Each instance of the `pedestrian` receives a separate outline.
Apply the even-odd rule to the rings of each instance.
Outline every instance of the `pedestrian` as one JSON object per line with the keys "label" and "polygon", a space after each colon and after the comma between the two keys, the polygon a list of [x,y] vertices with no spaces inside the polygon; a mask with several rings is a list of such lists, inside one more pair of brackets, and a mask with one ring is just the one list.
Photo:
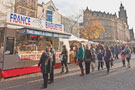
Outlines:
{"label": "pedestrian", "polygon": [[88,45],[86,45],[85,54],[85,60],[84,58],[85,64],[85,72],[87,76],[90,72],[90,63],[92,58],[90,50]]}
{"label": "pedestrian", "polygon": [[98,45],[97,44],[96,53],[97,51],[97,54],[100,49],[102,53],[104,50],[103,46],[102,45],[100,41]]}
{"label": "pedestrian", "polygon": [[114,58],[114,48],[113,44],[110,48],[112,53],[112,57]]}
{"label": "pedestrian", "polygon": [[74,52],[74,57],[75,65],[77,62],[77,57],[78,47],[79,46],[75,45]]}
{"label": "pedestrian", "polygon": [[47,79],[50,81],[48,82],[49,84],[54,82],[54,66],[56,62],[56,54],[55,50],[52,46],[52,44],[47,45],[49,46],[51,54],[52,54],[52,60],[53,58],[52,64],[52,68],[50,74],[50,79]]}
{"label": "pedestrian", "polygon": [[127,45],[126,48],[124,50],[125,56],[127,60],[128,64],[127,63],[128,68],[132,67],[130,65],[131,53],[131,51]]}
{"label": "pedestrian", "polygon": [[67,63],[68,59],[68,52],[66,48],[66,45],[63,45],[63,48],[61,54],[60,54],[62,58],[61,63],[62,68],[61,66],[61,72],[59,73],[64,73],[64,65],[66,69],[66,73],[68,73],[69,72]]}
{"label": "pedestrian", "polygon": [[125,54],[123,50],[124,50],[124,48],[121,52],[121,58],[123,65],[123,67],[127,66],[125,64]]}
{"label": "pedestrian", "polygon": [[92,71],[93,73],[95,69],[95,65],[96,55],[96,51],[93,45],[91,45],[91,49],[90,49],[92,57],[91,64]]}
{"label": "pedestrian", "polygon": [[84,53],[84,48],[80,42],[79,47],[79,49],[77,54],[79,54],[77,56],[80,69],[81,73],[80,76],[84,76],[84,73],[83,64],[82,64],[84,60],[84,55],[85,51]]}
{"label": "pedestrian", "polygon": [[52,68],[52,64],[51,66],[52,62],[52,55],[50,51],[50,48],[48,47],[46,47],[46,49],[42,54],[40,60],[38,64],[39,68],[41,65],[41,71],[43,75],[43,79],[44,83],[42,88],[47,88],[48,78],[48,73],[50,73]]}
{"label": "pedestrian", "polygon": [[103,54],[105,63],[106,65],[107,70],[107,74],[109,74],[110,70],[110,63],[111,55],[111,51],[110,51],[108,46],[105,46],[105,50]]}
{"label": "pedestrian", "polygon": [[98,71],[100,70],[100,66],[101,67],[103,71],[103,55],[102,50],[99,50],[99,53],[97,54],[98,64]]}
{"label": "pedestrian", "polygon": [[119,59],[118,54],[119,56],[120,51],[119,47],[116,45],[115,44],[114,51],[115,55],[115,59]]}

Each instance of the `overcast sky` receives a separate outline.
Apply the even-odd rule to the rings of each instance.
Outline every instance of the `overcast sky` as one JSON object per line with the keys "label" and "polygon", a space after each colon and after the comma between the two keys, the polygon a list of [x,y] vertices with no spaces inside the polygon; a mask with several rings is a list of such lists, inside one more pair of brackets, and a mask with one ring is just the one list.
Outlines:
{"label": "overcast sky", "polygon": [[[130,28],[133,28],[131,27],[135,28],[135,10],[134,12],[135,6],[135,0],[53,0],[54,3],[57,9],[59,9],[59,12],[63,15],[68,17],[73,15],[77,13],[81,10],[85,10],[88,5],[88,7],[89,9],[99,11],[113,13],[113,15],[116,11],[117,15],[118,15],[119,8],[121,3],[122,2],[124,6],[127,11],[128,21]],[[46,2],[45,3],[49,1],[49,0],[38,0],[40,4],[42,1]]]}

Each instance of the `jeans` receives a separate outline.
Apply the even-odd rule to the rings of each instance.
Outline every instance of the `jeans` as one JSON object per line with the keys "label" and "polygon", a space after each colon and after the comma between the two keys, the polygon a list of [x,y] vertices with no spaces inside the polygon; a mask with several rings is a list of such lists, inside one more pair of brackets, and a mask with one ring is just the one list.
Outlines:
{"label": "jeans", "polygon": [[83,69],[83,63],[82,65],[83,61],[82,59],[80,62],[79,60],[79,65],[80,69]]}
{"label": "jeans", "polygon": [[54,70],[53,65],[50,73],[50,81],[54,81]]}
{"label": "jeans", "polygon": [[100,66],[103,70],[103,62],[104,61],[100,60],[98,62],[98,70],[100,70]]}
{"label": "jeans", "polygon": [[67,60],[65,60],[61,61],[62,68],[63,66],[64,68],[64,64],[66,68],[67,66]]}
{"label": "jeans", "polygon": [[47,88],[48,78],[48,73],[43,73],[43,78],[44,84],[43,84],[45,88]]}
{"label": "jeans", "polygon": [[85,70],[86,74],[89,74],[90,72],[90,62],[85,62]]}
{"label": "jeans", "polygon": [[109,73],[110,69],[110,62],[111,61],[107,60],[104,62],[106,63],[107,73]]}

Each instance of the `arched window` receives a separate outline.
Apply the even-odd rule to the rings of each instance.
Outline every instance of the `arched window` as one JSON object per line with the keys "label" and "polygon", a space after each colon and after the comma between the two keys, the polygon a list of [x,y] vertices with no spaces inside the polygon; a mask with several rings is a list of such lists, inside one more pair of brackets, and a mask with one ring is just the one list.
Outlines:
{"label": "arched window", "polygon": [[55,10],[52,6],[48,6],[47,9],[51,11],[55,11]]}
{"label": "arched window", "polygon": [[49,10],[46,11],[46,15],[47,19],[46,20],[50,22],[53,22],[53,13],[55,10],[52,6],[48,6],[47,9]]}

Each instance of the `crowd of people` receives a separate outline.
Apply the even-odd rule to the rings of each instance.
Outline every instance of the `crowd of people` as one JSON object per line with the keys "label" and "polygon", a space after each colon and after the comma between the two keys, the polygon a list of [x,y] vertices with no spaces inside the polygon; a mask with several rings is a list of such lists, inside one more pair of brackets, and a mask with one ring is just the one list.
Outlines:
{"label": "crowd of people", "polygon": [[[98,65],[98,72],[101,68],[103,71],[104,64],[104,62],[107,70],[107,74],[109,74],[110,70],[114,63],[113,62],[114,60],[118,60],[120,55],[122,61],[123,67],[126,67],[126,59],[127,61],[127,66],[128,68],[132,67],[130,65],[131,53],[134,52],[135,52],[135,48],[131,48],[127,45],[120,45],[122,46],[114,45],[101,45],[100,43],[97,45],[83,45],[81,42],[77,47],[77,45],[75,46],[73,52],[74,50],[74,59],[75,63],[78,63],[80,70],[80,76],[84,76],[84,74],[88,75],[91,71],[91,69],[93,73],[95,70],[95,64],[97,59]],[[56,54],[54,48],[53,49],[52,45],[48,45],[45,50],[40,59],[38,66],[41,66],[41,71],[43,75],[44,83],[43,88],[47,88],[47,84],[49,83],[53,83],[54,81],[54,71],[53,67],[55,64],[55,56]],[[65,74],[66,72],[67,74],[70,70],[68,68],[68,51],[65,44],[64,46],[63,44],[63,48],[60,55],[61,63],[61,72],[59,73],[64,73],[64,66],[66,70]],[[50,79],[48,79],[48,74],[50,74]],[[85,64],[85,69],[84,67]]]}

